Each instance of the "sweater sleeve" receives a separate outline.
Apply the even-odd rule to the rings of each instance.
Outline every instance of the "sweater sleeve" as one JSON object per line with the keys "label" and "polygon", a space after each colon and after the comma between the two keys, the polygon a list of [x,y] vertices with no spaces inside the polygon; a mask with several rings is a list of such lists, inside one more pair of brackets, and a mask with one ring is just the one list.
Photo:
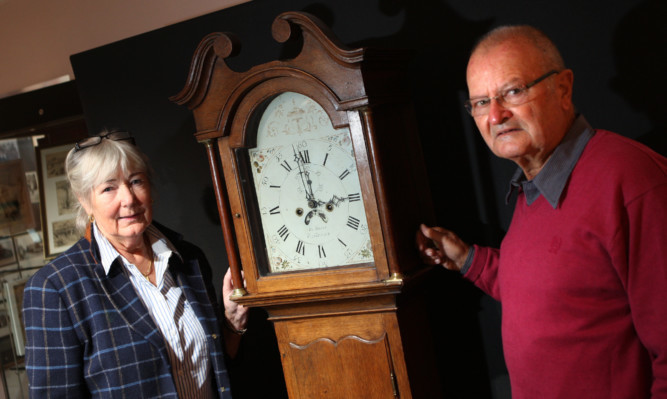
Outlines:
{"label": "sweater sleeve", "polygon": [[23,311],[26,336],[26,368],[30,389],[30,397],[51,398],[84,398],[90,396],[83,378],[83,359],[82,346],[79,341],[68,313],[67,307],[57,289],[39,273],[30,279],[24,291]]}
{"label": "sweater sleeve", "polygon": [[499,250],[494,248],[473,245],[474,255],[470,267],[464,275],[464,277],[473,283],[483,291],[495,299],[500,300],[499,284],[497,280],[499,263]]}
{"label": "sweater sleeve", "polygon": [[634,325],[640,340],[649,353],[652,364],[653,377],[652,398],[667,398],[667,219],[667,185],[663,184],[629,203],[627,207],[628,217],[628,227],[626,232],[619,232],[620,235],[627,235],[628,247],[626,251],[627,268],[622,265],[621,270],[626,270],[628,299]]}

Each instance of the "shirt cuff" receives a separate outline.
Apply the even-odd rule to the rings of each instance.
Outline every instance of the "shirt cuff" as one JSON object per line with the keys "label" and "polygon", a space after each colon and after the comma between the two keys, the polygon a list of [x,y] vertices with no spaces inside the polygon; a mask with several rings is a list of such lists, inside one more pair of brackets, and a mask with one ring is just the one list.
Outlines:
{"label": "shirt cuff", "polygon": [[475,250],[473,245],[471,245],[468,252],[465,262],[460,271],[461,274],[464,275],[466,274],[472,265],[473,260],[474,256]]}

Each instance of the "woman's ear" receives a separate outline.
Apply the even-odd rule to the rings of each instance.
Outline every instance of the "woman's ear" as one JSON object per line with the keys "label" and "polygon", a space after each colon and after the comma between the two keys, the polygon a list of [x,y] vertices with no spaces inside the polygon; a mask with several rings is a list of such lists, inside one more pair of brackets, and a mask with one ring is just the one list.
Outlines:
{"label": "woman's ear", "polygon": [[86,212],[86,214],[91,215],[92,213],[92,208],[90,205],[90,201],[87,199],[81,196],[77,196],[77,199],[83,208]]}

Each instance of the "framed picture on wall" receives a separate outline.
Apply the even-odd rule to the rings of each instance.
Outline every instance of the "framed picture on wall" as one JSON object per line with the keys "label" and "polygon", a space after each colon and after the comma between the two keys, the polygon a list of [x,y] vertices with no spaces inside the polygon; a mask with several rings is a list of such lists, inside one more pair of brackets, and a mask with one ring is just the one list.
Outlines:
{"label": "framed picture on wall", "polygon": [[65,161],[67,154],[74,144],[67,144],[46,148],[37,147],[39,184],[42,215],[42,228],[44,239],[44,252],[46,258],[51,258],[66,250],[80,238],[75,225],[77,200],[72,193],[65,172]]}
{"label": "framed picture on wall", "polygon": [[21,233],[34,227],[34,221],[31,202],[22,160],[18,159],[0,162],[0,236],[9,236]]}
{"label": "framed picture on wall", "polygon": [[0,162],[5,162],[5,161],[18,159],[20,158],[19,151],[18,141],[15,139],[9,139],[5,140],[0,140]]}
{"label": "framed picture on wall", "polygon": [[14,239],[16,247],[17,257],[18,262],[21,268],[25,269],[43,266],[45,264],[44,249],[42,234],[41,232],[32,231],[27,233],[15,236]]}
{"label": "framed picture on wall", "polygon": [[29,193],[30,199],[32,203],[39,203],[39,190],[38,179],[36,171],[30,171],[26,173],[26,180]]}

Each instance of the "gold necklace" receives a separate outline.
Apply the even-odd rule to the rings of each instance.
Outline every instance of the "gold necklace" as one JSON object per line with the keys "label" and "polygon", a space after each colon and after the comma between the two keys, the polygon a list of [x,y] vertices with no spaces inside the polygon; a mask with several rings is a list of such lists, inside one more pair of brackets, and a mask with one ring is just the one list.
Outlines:
{"label": "gold necklace", "polygon": [[153,266],[154,262],[153,257],[151,257],[151,259],[148,270],[146,273],[140,271],[143,276],[148,280],[149,280],[149,277],[152,271]]}
{"label": "gold necklace", "polygon": [[154,264],[154,260],[155,256],[151,247],[148,241],[147,240],[148,250],[149,250],[150,262],[149,267],[147,272],[145,273],[140,270],[140,272],[146,279],[150,281],[149,277],[152,271]]}

